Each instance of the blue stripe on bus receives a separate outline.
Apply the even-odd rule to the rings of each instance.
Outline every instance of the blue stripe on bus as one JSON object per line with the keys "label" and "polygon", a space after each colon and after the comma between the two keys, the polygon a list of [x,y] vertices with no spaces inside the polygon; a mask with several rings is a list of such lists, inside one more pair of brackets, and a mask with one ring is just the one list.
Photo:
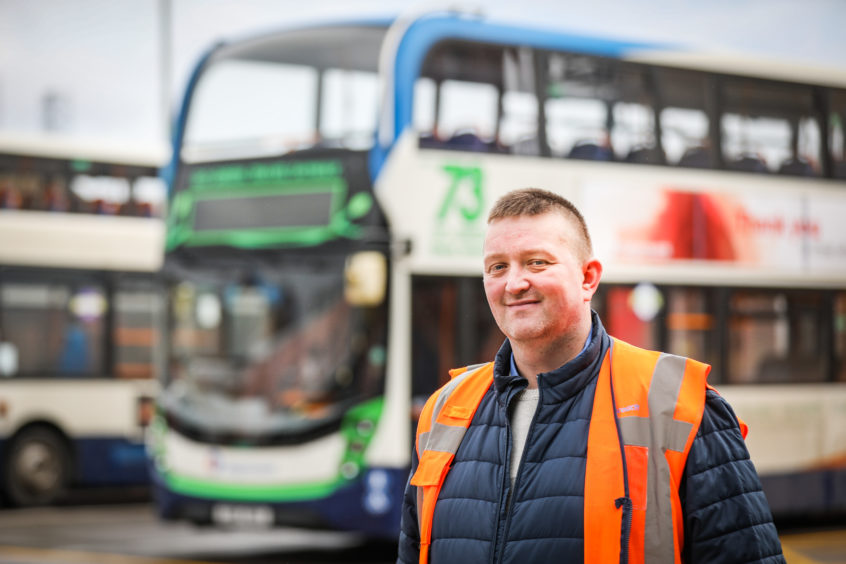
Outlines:
{"label": "blue stripe on bus", "polygon": [[[147,484],[150,480],[147,467],[146,453],[144,444],[119,438],[101,437],[71,440],[74,466],[73,475],[74,484],[79,485]],[[0,461],[6,456],[9,443],[9,439],[0,439]]]}
{"label": "blue stripe on bus", "polygon": [[145,449],[143,443],[137,443],[118,438],[87,438],[74,441],[76,469],[75,477],[78,484],[85,485],[144,484],[149,482]]}

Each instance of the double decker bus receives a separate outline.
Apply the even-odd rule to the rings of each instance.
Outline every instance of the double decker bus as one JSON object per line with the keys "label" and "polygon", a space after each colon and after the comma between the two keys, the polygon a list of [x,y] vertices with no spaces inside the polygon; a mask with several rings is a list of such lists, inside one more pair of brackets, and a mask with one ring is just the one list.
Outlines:
{"label": "double decker bus", "polygon": [[131,151],[67,138],[18,135],[0,137],[0,494],[6,504],[25,506],[58,502],[69,487],[148,485],[143,431],[150,420],[162,362],[163,294],[156,277],[163,260],[165,187],[157,172],[166,160],[165,147]]}
{"label": "double decker bus", "polygon": [[419,402],[447,378],[447,368],[490,360],[503,340],[488,311],[480,278],[486,211],[499,196],[514,188],[537,185],[574,201],[586,217],[606,273],[593,303],[610,333],[638,345],[701,359],[714,367],[710,378],[752,428],[747,443],[776,517],[840,512],[846,509],[846,218],[846,74],[729,58],[658,45],[575,35],[552,29],[520,27],[456,13],[431,13],[396,21],[343,23],[289,30],[218,45],[199,62],[184,96],[171,166],[166,266],[170,321],[168,362],[149,448],[160,515],[200,522],[321,526],[391,537],[396,534]]}

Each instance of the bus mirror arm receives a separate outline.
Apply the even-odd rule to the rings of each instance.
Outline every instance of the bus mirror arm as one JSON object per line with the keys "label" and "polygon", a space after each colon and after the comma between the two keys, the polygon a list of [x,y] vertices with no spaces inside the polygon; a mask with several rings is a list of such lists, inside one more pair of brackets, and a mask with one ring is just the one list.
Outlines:
{"label": "bus mirror arm", "polygon": [[411,239],[400,239],[393,241],[392,248],[392,256],[399,258],[405,257],[411,254],[413,249],[413,245]]}

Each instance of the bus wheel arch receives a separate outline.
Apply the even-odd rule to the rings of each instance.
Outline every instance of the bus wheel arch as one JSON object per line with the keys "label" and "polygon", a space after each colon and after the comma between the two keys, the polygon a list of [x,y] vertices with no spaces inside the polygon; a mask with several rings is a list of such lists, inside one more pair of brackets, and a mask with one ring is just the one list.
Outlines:
{"label": "bus wheel arch", "polygon": [[30,506],[45,505],[55,502],[65,491],[71,482],[73,471],[73,453],[70,442],[65,434],[56,426],[43,422],[28,424],[20,428],[9,441],[2,462],[2,487],[5,500],[15,506]]}

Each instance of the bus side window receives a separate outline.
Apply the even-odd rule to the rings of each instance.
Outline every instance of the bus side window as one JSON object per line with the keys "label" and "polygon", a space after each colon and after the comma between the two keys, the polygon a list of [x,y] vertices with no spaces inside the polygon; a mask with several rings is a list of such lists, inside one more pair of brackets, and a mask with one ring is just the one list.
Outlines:
{"label": "bus side window", "polygon": [[846,292],[840,292],[835,297],[835,305],[833,318],[835,377],[836,381],[842,382],[846,382]]}
{"label": "bus side window", "polygon": [[545,105],[547,138],[552,156],[594,160],[613,160],[605,127],[606,106],[602,101],[593,99],[560,98],[547,100]]}
{"label": "bus side window", "polygon": [[108,307],[105,292],[99,286],[87,285],[74,288],[66,284],[50,283],[5,283],[0,289],[0,325],[4,328],[6,340],[15,345],[18,353],[18,373],[23,376],[45,376],[57,373],[62,376],[87,377],[103,375],[105,317]]}
{"label": "bus side window", "polygon": [[711,168],[711,158],[708,139],[708,116],[702,109],[676,107],[668,107],[663,109],[660,116],[662,127],[662,140],[668,164],[691,168]]}
{"label": "bus side window", "polygon": [[497,102],[498,94],[496,88],[488,84],[454,80],[445,80],[437,87],[437,92],[432,92],[433,81],[422,79],[417,82],[415,90],[414,120],[415,128],[420,136],[420,147],[425,148],[448,149],[481,152],[490,152],[495,145],[494,134],[496,126]]}
{"label": "bus side window", "polygon": [[826,330],[823,324],[825,318],[824,311],[827,302],[820,293],[795,291],[738,290],[732,294],[729,304],[729,319],[728,382],[737,384],[766,382],[795,383],[820,382],[827,380],[823,335]]}
{"label": "bus side window", "polygon": [[644,314],[643,308],[639,306],[635,288],[626,286],[600,286],[599,290],[594,298],[595,307],[602,317],[605,326],[609,334],[642,348],[651,349],[659,349],[659,326],[657,317],[662,305],[657,305],[657,310],[653,307],[648,316]]}
{"label": "bus side window", "polygon": [[539,104],[536,89],[536,76],[535,53],[531,49],[525,48],[505,50],[503,56],[503,90],[500,104],[502,114],[500,118],[497,139],[499,148],[514,155],[535,156],[542,154],[538,129]]}
{"label": "bus side window", "polygon": [[811,177],[822,175],[821,169],[822,139],[819,122],[815,117],[804,117],[794,121],[791,125],[794,130],[793,154],[787,158],[780,164],[778,173],[784,175]]}
{"label": "bus side window", "polygon": [[817,107],[811,87],[771,84],[763,85],[756,81],[737,78],[727,79],[722,82],[720,101],[722,108],[720,119],[720,130],[723,161],[730,170],[760,173],[777,172],[781,174],[808,176],[819,175],[822,146]]}
{"label": "bus side window", "polygon": [[537,130],[539,106],[536,90],[534,52],[527,47],[514,48],[457,41],[439,43],[428,53],[414,90],[413,121],[415,129],[420,136],[420,147],[494,153],[541,154]]}
{"label": "bus side window", "polygon": [[20,209],[22,206],[22,199],[19,190],[10,182],[0,182],[0,209]]}
{"label": "bus side window", "polygon": [[846,91],[836,91],[832,90],[829,96],[830,100],[829,105],[831,109],[828,118],[829,125],[828,129],[829,133],[829,137],[828,142],[832,167],[832,174],[834,178],[846,179]]}
{"label": "bus side window", "polygon": [[546,98],[544,107],[546,119],[546,136],[552,156],[586,160],[609,161],[615,160],[608,129],[611,118],[609,114],[608,92],[617,89],[610,78],[616,69],[612,69],[607,62],[592,57],[554,53],[549,55],[546,62]]}
{"label": "bus side window", "polygon": [[115,295],[114,304],[115,311],[113,335],[115,364],[115,373],[118,378],[138,378],[147,379],[155,377],[158,358],[157,350],[161,347],[161,336],[158,328],[163,324],[164,307],[162,296],[152,288],[129,288],[121,288]]}
{"label": "bus side window", "polygon": [[654,81],[650,80],[648,72],[644,67],[621,65],[616,73],[616,100],[611,103],[610,145],[614,148],[617,160],[638,164],[662,165],[666,161],[657,131],[657,126]]}
{"label": "bus side window", "polygon": [[455,80],[447,80],[442,83],[440,89],[441,110],[438,116],[437,131],[444,143],[443,148],[487,152],[494,139],[498,94],[496,88],[489,84]]}
{"label": "bus side window", "polygon": [[694,71],[660,68],[651,68],[649,77],[656,90],[659,126],[661,145],[666,156],[666,164],[673,166],[700,168],[713,168],[713,156],[711,152],[711,125],[709,108],[713,105],[712,95],[713,85],[706,74]]}

